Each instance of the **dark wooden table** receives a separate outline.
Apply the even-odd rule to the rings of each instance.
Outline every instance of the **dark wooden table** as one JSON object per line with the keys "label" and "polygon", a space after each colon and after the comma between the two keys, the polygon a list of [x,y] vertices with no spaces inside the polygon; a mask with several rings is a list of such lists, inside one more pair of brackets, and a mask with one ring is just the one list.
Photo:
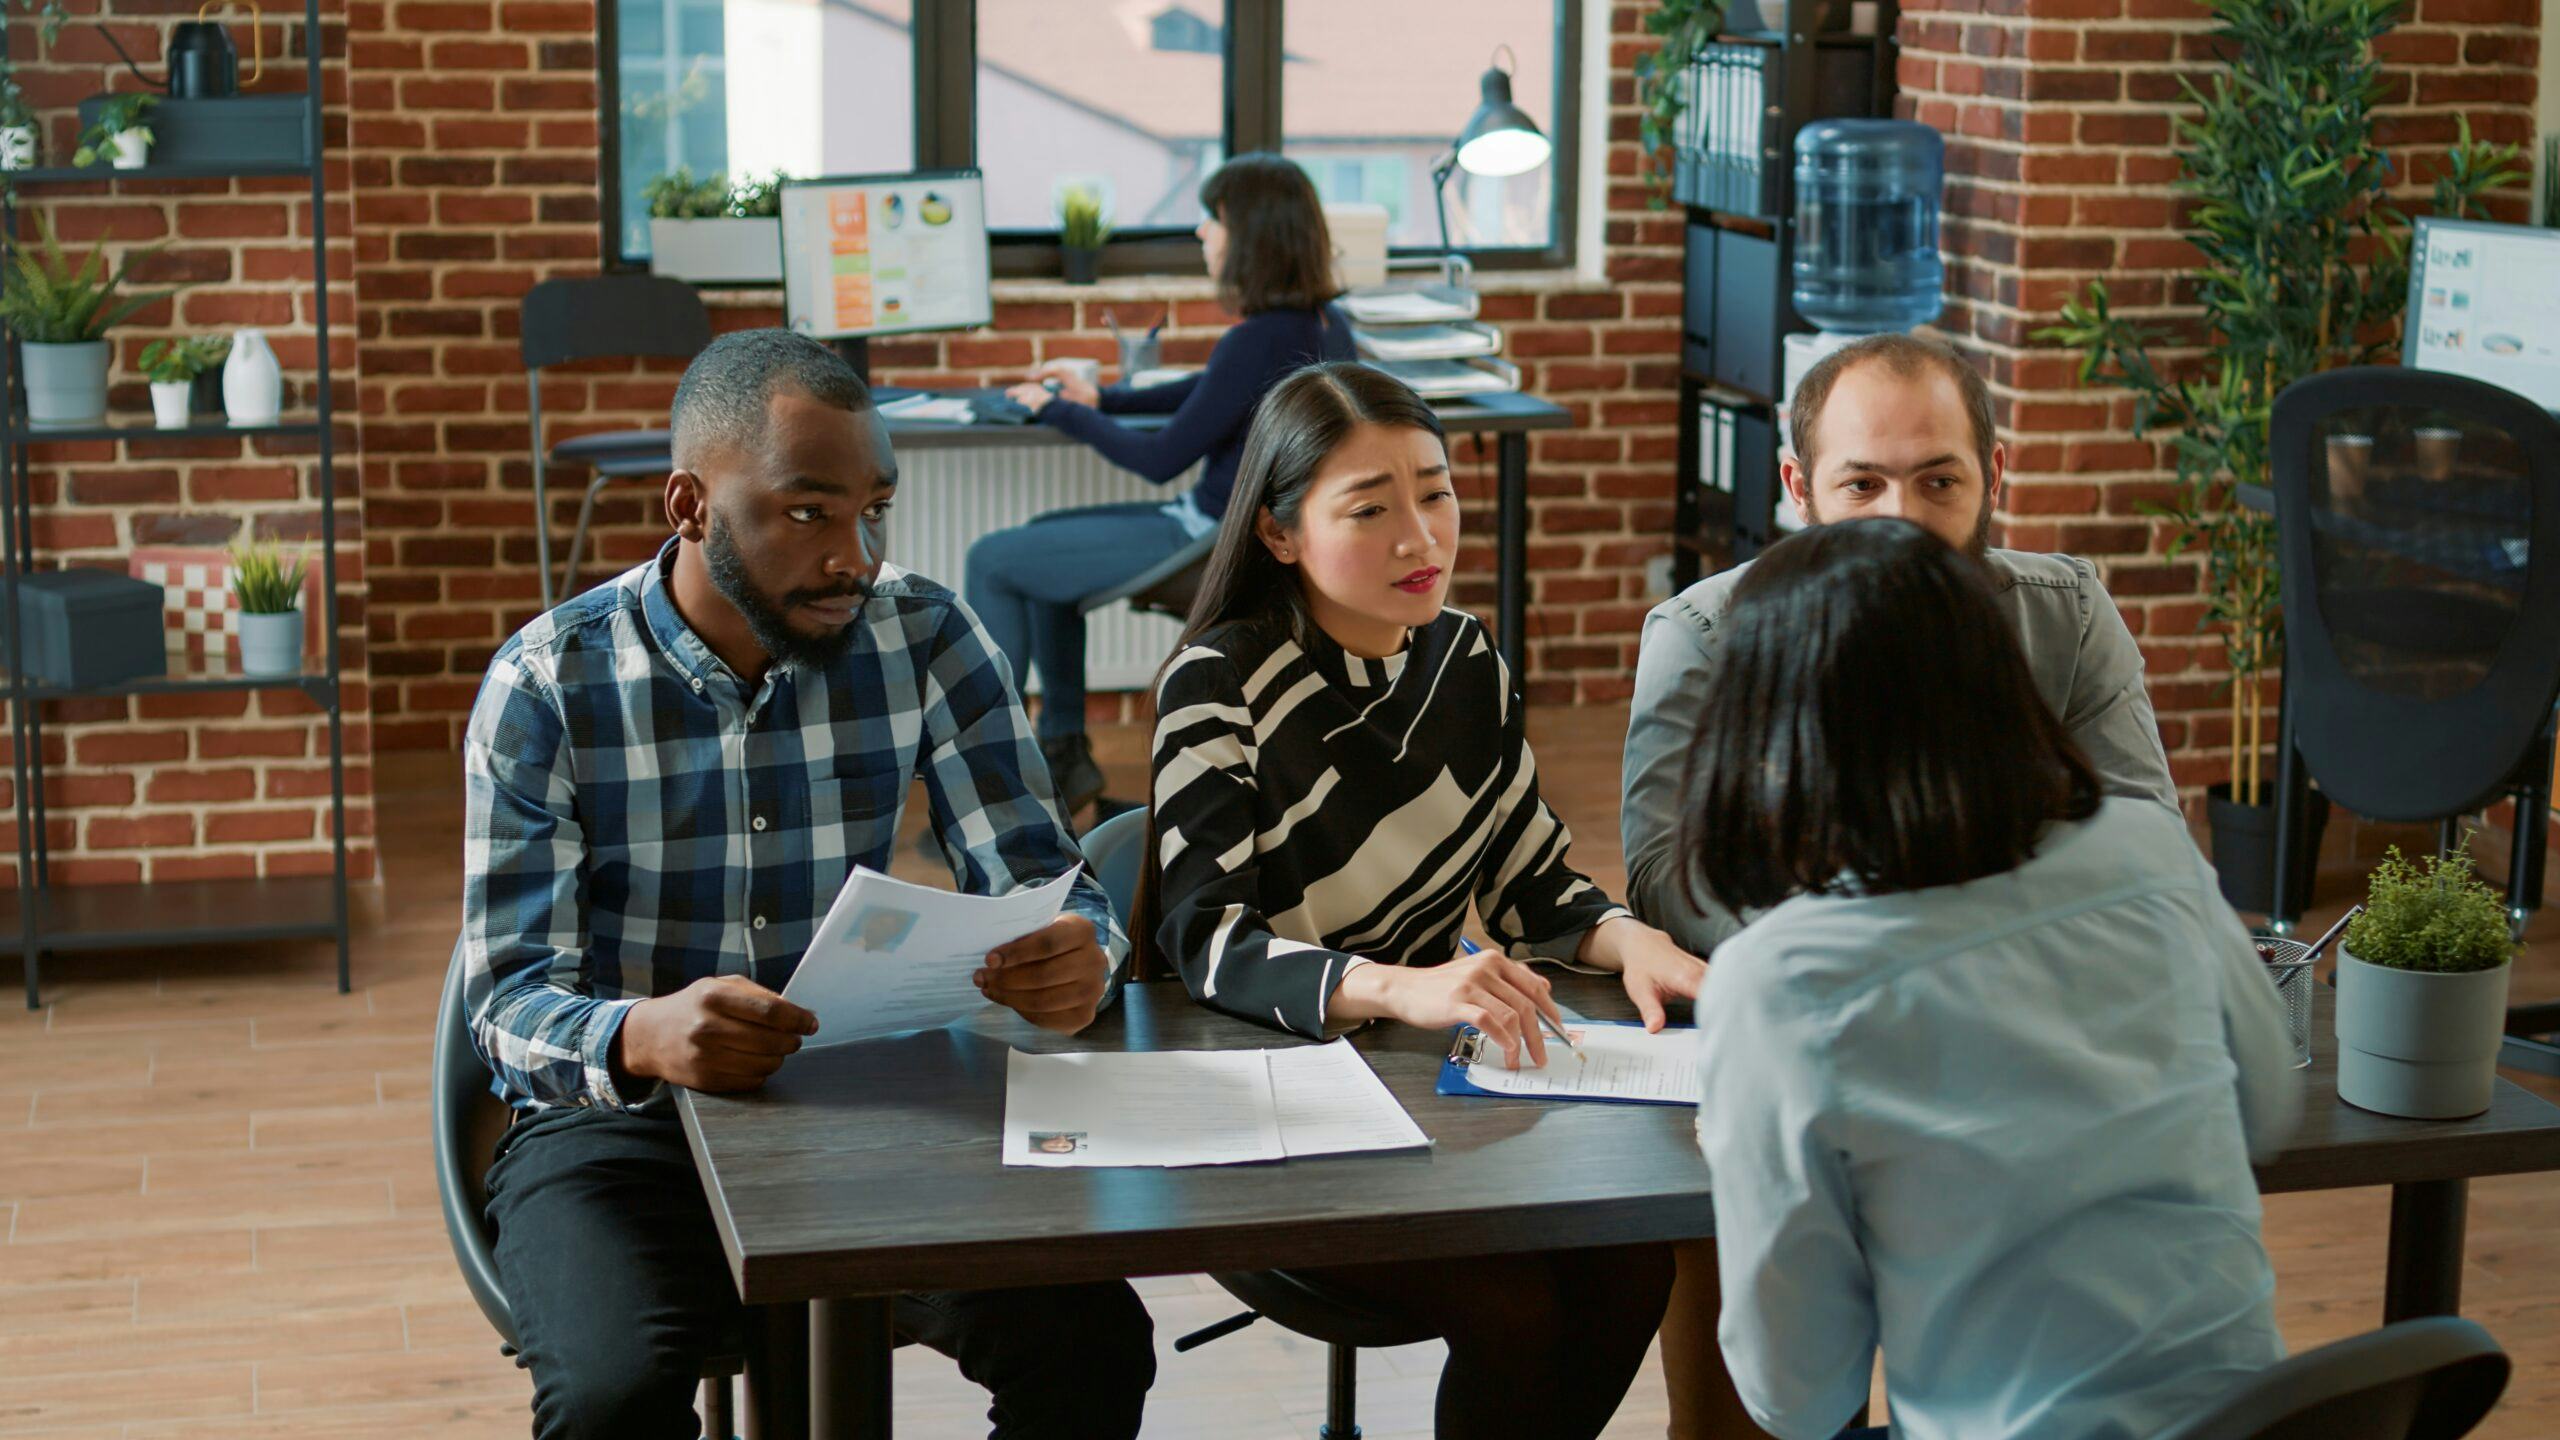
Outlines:
{"label": "dark wooden table", "polygon": [[[1433,407],[1450,434],[1494,435],[1497,441],[1497,642],[1516,681],[1525,673],[1526,559],[1528,436],[1531,431],[1571,428],[1571,413],[1531,394],[1509,393],[1438,402]],[[892,419],[888,424],[893,446],[918,449],[1072,445],[1080,442],[1046,425],[968,424]],[[1136,430],[1161,428],[1169,417],[1158,415],[1118,415],[1113,419]]]}
{"label": "dark wooden table", "polygon": [[[1354,1041],[1435,1144],[1432,1151],[1176,1170],[1004,1168],[999,1159],[1006,1050],[1254,1048],[1296,1042],[1193,1006],[1176,983],[1130,987],[1120,1007],[1078,1038],[1053,1036],[993,1009],[969,1026],[796,1056],[762,1092],[726,1098],[679,1093],[679,1106],[742,1299],[784,1319],[749,1391],[767,1437],[790,1435],[804,1413],[818,1436],[889,1435],[889,1294],[1042,1284],[1145,1275],[1453,1256],[1702,1237],[1713,1231],[1707,1182],[1686,1109],[1435,1096],[1431,1091],[1446,1042],[1406,1027],[1375,1027]],[[2393,1185],[2385,1317],[2453,1312],[2457,1306],[2468,1178],[2560,1167],[2560,1109],[2502,1080],[2490,1112],[2462,1122],[2408,1122],[2357,1111],[2337,1100],[2326,991],[2320,991],[2306,1121],[2296,1146],[2259,1173],[2267,1192]],[[1633,1013],[1612,981],[1560,975],[1559,998],[1597,1019]]]}

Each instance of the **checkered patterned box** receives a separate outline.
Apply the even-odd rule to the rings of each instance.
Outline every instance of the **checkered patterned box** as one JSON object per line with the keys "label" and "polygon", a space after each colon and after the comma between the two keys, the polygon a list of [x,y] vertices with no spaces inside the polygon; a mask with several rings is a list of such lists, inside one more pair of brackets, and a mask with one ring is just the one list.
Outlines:
{"label": "checkered patterned box", "polygon": [[[228,674],[238,663],[238,639],[234,625],[227,552],[221,548],[153,547],[134,550],[129,557],[128,574],[161,587],[165,595],[163,615],[168,651],[174,656],[182,655],[205,674]],[[321,616],[319,567],[316,554],[306,570],[303,601],[307,649],[319,649]]]}

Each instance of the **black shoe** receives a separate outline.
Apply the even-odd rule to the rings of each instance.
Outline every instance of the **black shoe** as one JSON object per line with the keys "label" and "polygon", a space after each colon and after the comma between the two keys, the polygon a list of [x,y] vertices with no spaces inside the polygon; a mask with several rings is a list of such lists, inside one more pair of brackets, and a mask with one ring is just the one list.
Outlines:
{"label": "black shoe", "polygon": [[1093,757],[1089,737],[1081,732],[1069,735],[1043,738],[1040,742],[1062,818],[1069,818],[1101,794],[1105,784],[1104,774]]}

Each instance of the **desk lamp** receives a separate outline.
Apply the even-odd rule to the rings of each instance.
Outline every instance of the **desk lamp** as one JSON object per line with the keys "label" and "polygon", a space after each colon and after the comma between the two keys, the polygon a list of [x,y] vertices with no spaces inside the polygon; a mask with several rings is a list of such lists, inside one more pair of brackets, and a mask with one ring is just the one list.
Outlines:
{"label": "desk lamp", "polygon": [[1481,101],[1450,150],[1435,163],[1432,174],[1444,259],[1454,253],[1450,241],[1445,194],[1447,182],[1456,169],[1463,168],[1472,174],[1498,178],[1522,174],[1546,162],[1553,144],[1513,99],[1510,76],[1516,68],[1516,54],[1501,44],[1480,81]]}

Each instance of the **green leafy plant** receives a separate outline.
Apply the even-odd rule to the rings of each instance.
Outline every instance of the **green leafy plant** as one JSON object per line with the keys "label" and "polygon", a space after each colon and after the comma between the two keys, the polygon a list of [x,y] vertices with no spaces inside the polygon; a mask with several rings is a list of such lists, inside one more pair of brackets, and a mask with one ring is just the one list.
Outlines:
{"label": "green leafy plant", "polygon": [[[36,117],[25,101],[22,87],[16,77],[13,58],[0,52],[0,126],[34,126]],[[16,0],[15,9],[38,18],[39,52],[48,50],[68,17],[67,0]],[[5,19],[7,5],[0,3],[0,19]]]}
{"label": "green leafy plant", "polygon": [[0,127],[32,127],[37,122],[25,99],[22,85],[4,65],[0,65]]}
{"label": "green leafy plant", "polygon": [[1060,244],[1071,249],[1098,250],[1104,246],[1112,230],[1104,217],[1104,204],[1101,194],[1090,186],[1070,185],[1061,191],[1058,202],[1061,224]]}
{"label": "green leafy plant", "polygon": [[2467,838],[2463,851],[2447,857],[2428,856],[2413,865],[2394,845],[2371,876],[2365,911],[2349,925],[2343,941],[2355,958],[2366,963],[2413,971],[2460,973],[2488,970],[2508,962],[2516,949],[2503,896],[2475,875]]}
{"label": "green leafy plant", "polygon": [[[2409,219],[2391,200],[2397,177],[2374,127],[2383,81],[2373,45],[2398,19],[2396,0],[2205,0],[2224,65],[2205,89],[2180,78],[2195,113],[2178,119],[2188,239],[2203,256],[2194,279],[2203,314],[2191,328],[2143,325],[2115,311],[2100,280],[2035,337],[2081,350],[2080,381],[2132,391],[2136,436],[2170,435],[2177,479],[2168,502],[2145,508],[2174,526],[2169,555],[2201,551],[2206,572],[2204,626],[2220,630],[2231,681],[2231,796],[2256,805],[2263,780],[2265,680],[2281,666],[2282,633],[2273,516],[2237,504],[2237,487],[2268,484],[2268,422],[2273,399],[2295,379],[2336,366],[2371,362],[2396,348],[2396,319],[2405,299]],[[2466,120],[2434,188],[2435,213],[2458,217],[2484,194],[2518,180],[2517,149],[2473,141]],[[2174,364],[2156,355],[2162,347],[2203,348],[2201,360]]]}
{"label": "green leafy plant", "polygon": [[742,179],[732,188],[727,198],[726,213],[735,218],[779,218],[783,184],[789,177],[785,171],[777,170],[760,179]]}
{"label": "green leafy plant", "polygon": [[230,547],[231,587],[236,604],[244,614],[282,614],[297,610],[301,602],[307,558],[299,553],[287,564],[279,547],[273,541]]}
{"label": "green leafy plant", "polygon": [[228,336],[198,336],[181,339],[165,338],[151,342],[138,357],[138,364],[149,380],[159,383],[184,383],[220,365],[227,357],[231,341]]}
{"label": "green leafy plant", "polygon": [[1725,0],[1665,0],[1644,18],[1646,32],[1661,37],[1661,46],[1635,60],[1637,96],[1641,110],[1640,147],[1651,190],[1650,205],[1663,208],[1675,169],[1671,154],[1680,116],[1686,107],[1682,84],[1685,73],[1716,34],[1724,16]]}
{"label": "green leafy plant", "polygon": [[45,212],[34,211],[36,239],[32,248],[23,239],[9,238],[5,279],[0,281],[0,318],[21,340],[41,344],[79,344],[100,339],[109,328],[145,308],[177,293],[175,288],[119,298],[118,294],[134,262],[158,253],[160,244],[129,254],[112,272],[106,270],[103,249],[93,249],[75,265],[63,254]]}
{"label": "green leafy plant", "polygon": [[678,219],[718,218],[726,214],[729,201],[729,186],[725,174],[717,173],[697,182],[689,168],[681,168],[650,180],[644,188],[651,218]]}
{"label": "green leafy plant", "polygon": [[157,103],[157,97],[144,91],[112,95],[102,102],[96,119],[83,133],[73,159],[74,166],[87,167],[112,157],[115,139],[126,134],[138,135],[146,145],[153,141],[153,133],[143,119],[148,110]]}

